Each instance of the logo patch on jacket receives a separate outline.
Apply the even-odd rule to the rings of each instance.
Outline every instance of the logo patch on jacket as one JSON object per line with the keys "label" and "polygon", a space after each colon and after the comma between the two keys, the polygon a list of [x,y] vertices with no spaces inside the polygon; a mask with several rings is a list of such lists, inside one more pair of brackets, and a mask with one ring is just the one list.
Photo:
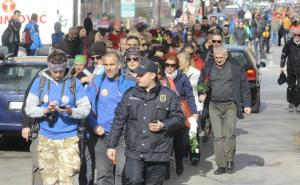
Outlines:
{"label": "logo patch on jacket", "polygon": [[64,104],[67,104],[69,101],[69,97],[65,95],[64,95],[61,100]]}
{"label": "logo patch on jacket", "polygon": [[160,102],[166,102],[167,96],[166,94],[160,94]]}
{"label": "logo patch on jacket", "polygon": [[101,90],[101,95],[105,97],[106,96],[108,95],[108,90],[104,88],[104,89]]}

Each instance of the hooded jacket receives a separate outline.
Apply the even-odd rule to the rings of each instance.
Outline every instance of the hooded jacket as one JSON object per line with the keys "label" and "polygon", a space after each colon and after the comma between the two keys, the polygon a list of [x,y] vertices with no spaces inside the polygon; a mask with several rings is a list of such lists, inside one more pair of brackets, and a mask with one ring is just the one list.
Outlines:
{"label": "hooded jacket", "polygon": [[[75,92],[73,93],[70,87],[71,79],[71,75],[70,70],[67,69],[64,77],[59,81],[55,81],[50,75],[50,71],[47,69],[45,69],[40,72],[38,77],[34,81],[30,89],[26,102],[25,111],[28,116],[34,118],[40,118],[39,121],[40,128],[39,129],[39,133],[49,139],[62,139],[72,137],[77,135],[78,127],[78,120],[86,118],[90,111],[90,104],[88,98],[82,85],[79,80],[76,79],[75,88]],[[56,121],[52,124],[47,121],[46,117],[43,112],[48,106],[51,101],[57,101],[59,105],[64,105],[72,108],[72,114],[56,112],[58,117]],[[40,84],[41,78],[46,78],[45,84],[42,91]]]}
{"label": "hooded jacket", "polygon": [[296,44],[294,41],[294,38],[291,38],[285,45],[282,50],[281,57],[280,67],[283,68],[287,61],[287,72],[289,73],[296,74],[300,74],[300,44]]}

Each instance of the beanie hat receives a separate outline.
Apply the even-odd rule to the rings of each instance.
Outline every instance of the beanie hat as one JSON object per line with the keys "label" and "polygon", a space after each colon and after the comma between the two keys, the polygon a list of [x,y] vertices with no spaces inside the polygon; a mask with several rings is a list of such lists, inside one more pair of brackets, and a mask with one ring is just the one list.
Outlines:
{"label": "beanie hat", "polygon": [[106,44],[103,42],[96,42],[98,43],[93,43],[90,48],[88,53],[89,53],[90,56],[97,55],[104,56],[106,53]]}
{"label": "beanie hat", "polygon": [[75,64],[86,64],[86,56],[82,55],[76,55],[74,61]]}

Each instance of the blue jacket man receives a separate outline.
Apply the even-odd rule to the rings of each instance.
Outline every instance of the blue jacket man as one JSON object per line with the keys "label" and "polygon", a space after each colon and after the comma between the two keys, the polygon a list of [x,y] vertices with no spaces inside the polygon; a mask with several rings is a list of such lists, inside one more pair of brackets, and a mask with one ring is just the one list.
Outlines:
{"label": "blue jacket man", "polygon": [[27,51],[27,54],[31,56],[36,55],[36,51],[38,48],[42,48],[42,45],[41,40],[39,34],[39,29],[37,23],[37,18],[38,18],[37,14],[33,13],[31,17],[31,21],[26,25],[24,29],[27,30],[29,30],[31,36],[32,42],[29,47]]}
{"label": "blue jacket man", "polygon": [[95,150],[95,164],[97,171],[97,185],[107,185],[122,184],[122,175],[125,162],[124,151],[125,153],[125,142],[124,138],[119,142],[117,147],[118,153],[117,160],[115,178],[113,175],[113,165],[111,161],[107,158],[106,153],[108,148],[109,134],[111,130],[112,125],[115,114],[115,110],[121,99],[126,90],[131,87],[135,86],[135,81],[125,80],[125,75],[121,73],[121,61],[118,55],[114,52],[110,52],[103,56],[103,65],[105,70],[104,74],[97,76],[94,81],[89,84],[87,91],[92,107],[92,111],[88,117],[88,121],[89,125],[93,131],[92,139],[95,144],[94,148]]}

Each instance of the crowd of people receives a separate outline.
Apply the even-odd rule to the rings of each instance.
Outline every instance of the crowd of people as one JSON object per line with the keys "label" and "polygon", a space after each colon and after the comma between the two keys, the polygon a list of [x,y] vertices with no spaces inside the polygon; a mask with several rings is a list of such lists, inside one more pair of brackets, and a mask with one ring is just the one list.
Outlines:
{"label": "crowd of people", "polygon": [[[120,20],[109,21],[106,14],[102,21],[102,26],[94,31],[89,12],[83,26],[73,27],[64,35],[59,22],[54,25],[55,33],[52,34],[52,44],[53,50],[47,59],[48,67],[37,74],[26,93],[23,109],[25,117],[23,122],[22,137],[32,140],[33,164],[33,184],[55,185],[62,184],[73,184],[78,180],[80,185],[91,185],[95,182],[100,185],[119,184],[135,185],[144,184],[161,184],[170,177],[170,163],[174,156],[177,174],[181,175],[184,171],[183,161],[189,159],[192,165],[196,165],[200,159],[200,142],[207,142],[207,134],[200,140],[200,132],[213,133],[215,155],[217,167],[213,174],[234,173],[234,158],[236,150],[236,138],[235,131],[237,118],[243,118],[243,113],[251,114],[251,97],[248,81],[244,70],[228,53],[223,44],[233,44],[251,46],[257,58],[266,59],[265,52],[270,53],[270,44],[281,45],[279,37],[282,26],[285,43],[295,42],[294,50],[299,50],[299,27],[286,15],[283,19],[274,13],[270,18],[266,15],[258,15],[251,20],[240,20],[237,24],[228,19],[220,26],[216,17],[205,18],[188,25],[178,22],[173,30],[163,27],[151,28],[144,22],[137,22],[132,30],[124,29]],[[28,51],[28,55],[33,55],[41,44],[40,39],[33,39]],[[34,14],[26,29],[38,31]],[[285,46],[281,67],[284,67],[286,59],[291,51]],[[288,78],[297,78],[300,74],[288,68]],[[68,66],[67,62],[70,57],[74,60],[74,66]],[[15,12],[14,22],[20,12]],[[208,119],[211,125],[206,126]],[[80,178],[74,179],[78,173]],[[204,117],[204,110],[208,111]],[[16,48],[10,47],[15,52]],[[294,103],[294,108],[299,105]]]}

